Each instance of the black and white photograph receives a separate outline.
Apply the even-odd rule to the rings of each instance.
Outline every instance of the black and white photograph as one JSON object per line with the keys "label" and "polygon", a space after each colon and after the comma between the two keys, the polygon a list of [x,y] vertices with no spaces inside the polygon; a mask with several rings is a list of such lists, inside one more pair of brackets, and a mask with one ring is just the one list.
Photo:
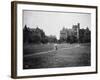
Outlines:
{"label": "black and white photograph", "polygon": [[27,69],[44,68],[48,68],[67,67],[71,67],[86,66],[90,66],[91,64],[91,25],[91,14],[87,13],[82,13],[60,12],[42,11],[37,11],[23,10],[23,69]]}
{"label": "black and white photograph", "polygon": [[77,5],[50,3],[27,2],[26,2],[25,2],[16,1],[12,2],[12,48],[11,62],[12,70],[11,70],[13,79],[14,78],[18,78],[35,77],[36,77],[57,76],[81,74],[86,74],[97,73],[97,6],[81,5]]}

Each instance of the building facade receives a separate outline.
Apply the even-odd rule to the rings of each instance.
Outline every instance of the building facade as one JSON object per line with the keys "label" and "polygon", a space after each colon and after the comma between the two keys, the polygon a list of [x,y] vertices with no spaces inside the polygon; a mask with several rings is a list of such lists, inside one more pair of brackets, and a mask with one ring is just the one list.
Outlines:
{"label": "building facade", "polygon": [[80,27],[80,23],[77,23],[77,25],[73,25],[71,29],[63,28],[60,32],[60,39],[67,39],[69,37],[67,36],[72,36],[72,35],[76,37],[78,40],[79,38],[79,33]]}

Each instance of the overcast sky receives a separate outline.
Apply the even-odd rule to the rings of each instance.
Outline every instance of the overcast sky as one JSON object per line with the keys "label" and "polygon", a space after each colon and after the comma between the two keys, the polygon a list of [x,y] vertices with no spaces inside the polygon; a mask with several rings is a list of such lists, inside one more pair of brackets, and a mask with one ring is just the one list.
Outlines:
{"label": "overcast sky", "polygon": [[56,39],[59,39],[60,31],[63,27],[68,28],[72,28],[72,25],[77,25],[75,24],[80,23],[80,28],[84,28],[88,27],[90,30],[91,24],[91,14],[87,13],[77,13],[65,12],[67,13],[63,12],[55,12],[39,11],[34,11],[24,10],[23,13],[23,28],[26,24],[28,26],[26,27],[34,28],[38,27],[37,26],[44,31],[46,35],[54,35],[58,38]]}

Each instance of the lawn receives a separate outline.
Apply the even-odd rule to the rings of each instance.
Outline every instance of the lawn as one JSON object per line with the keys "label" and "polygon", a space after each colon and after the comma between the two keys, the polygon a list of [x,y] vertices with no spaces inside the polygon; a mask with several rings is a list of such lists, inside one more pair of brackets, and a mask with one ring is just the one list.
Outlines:
{"label": "lawn", "polygon": [[[90,51],[90,45],[89,43],[87,44],[80,44],[80,45],[79,47],[75,47],[68,49],[66,48],[71,47],[76,45],[78,44],[60,44],[58,45],[59,49],[54,51],[41,54],[36,54],[31,56],[25,57],[24,56],[23,63],[23,68],[25,69],[29,69],[44,68],[50,68],[65,67],[71,67],[86,66],[90,66],[91,64],[91,57],[90,59],[91,53],[90,55],[91,51],[90,53],[91,49]],[[44,45],[40,46],[38,45],[41,50],[41,52],[43,48],[43,51],[50,50],[54,49],[53,48],[53,44],[48,44],[50,45],[50,49],[48,45]],[[29,50],[31,53],[32,54],[36,53],[38,52],[38,48],[37,51],[33,52],[35,53],[31,52],[33,51],[32,49],[31,51]],[[27,46],[27,50],[28,48],[30,49],[30,46]],[[30,45],[32,46],[31,48],[31,50],[34,46]],[[62,49],[65,48],[67,49]],[[39,47],[37,47],[35,46],[37,48]],[[45,49],[46,46],[46,50]],[[28,56],[28,53],[27,54]]]}
{"label": "lawn", "polygon": [[[50,44],[24,44],[23,49],[24,54],[32,54],[42,52],[51,51],[49,50],[54,50],[54,44],[52,43]],[[75,46],[77,44],[72,44],[62,43],[64,44],[59,44],[57,45],[58,49],[67,48]]]}

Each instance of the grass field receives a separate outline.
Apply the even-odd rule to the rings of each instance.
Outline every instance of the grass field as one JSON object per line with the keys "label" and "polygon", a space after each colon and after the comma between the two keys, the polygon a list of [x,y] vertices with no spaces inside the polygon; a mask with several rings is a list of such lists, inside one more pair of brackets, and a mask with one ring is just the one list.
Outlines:
{"label": "grass field", "polygon": [[[52,43],[50,44],[24,44],[23,48],[24,54],[33,54],[37,53],[42,52],[53,50],[54,50],[54,44]],[[77,44],[69,44],[65,43],[67,44],[63,43],[65,44],[59,44],[57,45],[58,49],[67,48],[75,46]]]}
{"label": "grass field", "polygon": [[[86,44],[80,44],[80,46],[78,47],[73,47],[77,45],[78,44],[58,44],[58,50],[54,50],[52,49],[55,49],[54,48],[53,44],[39,45],[28,45],[24,46],[24,53],[25,55],[29,55],[31,56],[27,56],[23,58],[23,68],[25,69],[29,69],[44,68],[50,68],[65,67],[71,67],[86,66],[90,66],[91,64],[91,57],[90,59],[91,54],[89,53],[91,53],[90,44],[88,43],[84,43]],[[37,54],[37,53],[41,52],[45,52],[44,51],[47,53]],[[49,50],[53,50],[53,51],[49,52],[47,52],[45,51],[49,51]],[[36,55],[31,55],[34,54]]]}

